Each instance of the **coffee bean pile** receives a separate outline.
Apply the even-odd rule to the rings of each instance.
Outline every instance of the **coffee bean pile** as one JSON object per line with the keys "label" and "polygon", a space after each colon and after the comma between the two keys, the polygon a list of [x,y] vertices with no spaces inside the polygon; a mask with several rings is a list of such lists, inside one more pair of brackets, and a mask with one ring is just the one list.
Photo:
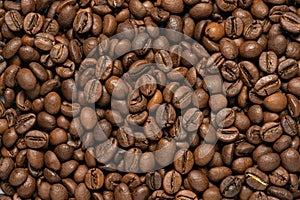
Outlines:
{"label": "coffee bean pile", "polygon": [[44,200],[192,200],[219,200],[224,199],[259,200],[300,199],[300,100],[300,0],[65,0],[61,1],[47,0],[23,0],[15,1],[5,0],[0,2],[0,185],[4,194],[0,194],[0,200],[21,200],[25,199]]}

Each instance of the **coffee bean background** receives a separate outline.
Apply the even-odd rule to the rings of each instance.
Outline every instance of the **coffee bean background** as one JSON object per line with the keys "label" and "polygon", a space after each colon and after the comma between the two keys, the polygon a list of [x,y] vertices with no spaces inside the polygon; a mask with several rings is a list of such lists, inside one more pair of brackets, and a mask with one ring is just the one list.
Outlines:
{"label": "coffee bean background", "polygon": [[37,200],[114,200],[158,200],[162,199],[189,200],[215,200],[228,199],[253,200],[300,199],[300,7],[300,0],[77,0],[17,0],[2,0],[0,4],[0,187],[4,194],[0,194],[0,200],[32,199]]}

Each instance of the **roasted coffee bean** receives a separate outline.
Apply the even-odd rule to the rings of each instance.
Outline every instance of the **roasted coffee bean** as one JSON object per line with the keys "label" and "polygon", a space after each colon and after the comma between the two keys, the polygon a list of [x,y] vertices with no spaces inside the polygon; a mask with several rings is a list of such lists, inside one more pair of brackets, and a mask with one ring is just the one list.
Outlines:
{"label": "roasted coffee bean", "polygon": [[10,10],[12,11],[8,11],[5,15],[5,19],[4,17],[5,22],[9,28],[10,30],[15,31],[20,31],[23,27],[23,18],[20,13],[16,10]]}
{"label": "roasted coffee bean", "polygon": [[48,135],[44,132],[43,132],[36,130],[32,130],[28,132],[27,132],[25,136],[25,140],[26,146],[27,146],[34,149],[44,148],[48,146],[48,139],[49,141]]}
{"label": "roasted coffee bean", "polygon": [[154,172],[148,172],[146,175],[145,179],[146,179],[145,181],[147,186],[152,190],[157,190],[161,188],[162,184],[162,177],[160,173],[156,171]]}
{"label": "roasted coffee bean", "polygon": [[266,108],[272,112],[279,112],[283,110],[287,105],[287,100],[286,96],[282,93],[281,92],[277,92],[273,94],[269,96],[268,96],[264,99],[263,103]]}
{"label": "roasted coffee bean", "polygon": [[250,167],[252,168],[248,168],[245,173],[245,180],[248,185],[252,188],[256,190],[265,190],[267,187],[269,183],[269,179],[267,175],[258,169],[254,167]]}
{"label": "roasted coffee bean", "polygon": [[223,196],[224,195],[226,197],[233,197],[237,195],[241,190],[242,186],[242,182],[241,179],[238,178],[233,176],[227,176],[222,182],[220,186],[220,190]]}
{"label": "roasted coffee bean", "polygon": [[197,200],[198,199],[197,195],[193,192],[189,190],[181,190],[176,194],[175,198],[176,200],[180,200],[189,199],[187,200],[193,199]]}
{"label": "roasted coffee bean", "polygon": [[30,12],[32,13],[28,13],[24,19],[23,28],[26,33],[30,35],[34,35],[40,31],[42,29],[43,25],[43,18],[41,14]]}
{"label": "roasted coffee bean", "polygon": [[103,185],[104,181],[104,177],[103,173],[100,169],[96,168],[92,168],[86,173],[85,178],[85,183],[88,188],[92,190],[96,190],[100,189]]}
{"label": "roasted coffee bean", "polygon": [[199,170],[192,170],[188,175],[188,181],[190,185],[194,190],[198,192],[202,192],[206,190],[208,187],[208,182],[209,182],[207,177],[204,173]]}
{"label": "roasted coffee bean", "polygon": [[250,40],[254,40],[258,38],[262,33],[263,32],[263,28],[261,24],[257,21],[252,21],[254,22],[245,25],[243,31],[243,35],[245,39]]}
{"label": "roasted coffee bean", "polygon": [[259,66],[261,70],[265,72],[270,74],[275,72],[277,68],[278,64],[278,59],[276,54],[272,51],[267,51],[269,52],[264,52],[260,55],[259,60]]}
{"label": "roasted coffee bean", "polygon": [[172,171],[167,172],[163,180],[163,187],[166,192],[170,194],[173,194],[179,191],[180,187],[181,187],[182,179],[181,175],[176,171],[174,170],[170,170]]}
{"label": "roasted coffee bean", "polygon": [[278,154],[274,153],[268,153],[259,157],[257,161],[258,167],[263,171],[272,171],[277,168],[280,164],[280,158]]}
{"label": "roasted coffee bean", "polygon": [[278,65],[278,72],[279,76],[283,79],[290,79],[294,77],[298,72],[299,66],[296,60],[290,58],[283,61]]}
{"label": "roasted coffee bean", "polygon": [[238,65],[240,73],[240,76],[245,85],[249,87],[253,86],[259,79],[259,74],[258,70],[253,63],[252,63],[248,61],[243,61],[238,64]]}
{"label": "roasted coffee bean", "polygon": [[294,13],[290,12],[285,12],[287,13],[283,13],[280,19],[280,23],[283,29],[284,29],[289,32],[296,34],[300,32],[299,25],[300,21],[300,17]]}
{"label": "roasted coffee bean", "polygon": [[269,76],[265,76],[259,79],[255,85],[254,88],[255,89],[257,94],[261,96],[265,96],[273,94],[276,91],[280,88],[281,84],[281,82],[277,75],[267,75]]}
{"label": "roasted coffee bean", "polygon": [[91,12],[81,11],[83,12],[79,12],[76,16],[73,23],[73,27],[74,31],[75,31],[81,34],[88,32],[91,29],[92,25],[92,14]]}
{"label": "roasted coffee bean", "polygon": [[293,196],[291,192],[283,188],[278,187],[274,186],[270,186],[268,189],[268,193],[271,194],[271,195],[281,199],[289,200],[293,199]]}
{"label": "roasted coffee bean", "polygon": [[177,171],[182,174],[186,174],[191,170],[193,165],[194,165],[194,158],[192,152],[188,150],[180,150],[178,151],[177,151],[174,157],[174,166]]}
{"label": "roasted coffee bean", "polygon": [[228,37],[235,38],[239,37],[243,32],[243,22],[240,18],[232,16],[230,16],[225,20],[224,27],[225,32]]}
{"label": "roasted coffee bean", "polygon": [[237,0],[217,0],[216,3],[219,8],[220,9],[225,12],[230,12],[234,10],[237,6]]}
{"label": "roasted coffee bean", "polygon": [[35,124],[36,122],[36,115],[32,113],[27,113],[29,114],[24,114],[19,116],[17,119],[15,126],[15,129],[18,134],[23,134],[30,130]]}
{"label": "roasted coffee bean", "polygon": [[272,172],[269,176],[270,180],[271,183],[277,186],[283,186],[287,184],[289,180],[289,176],[288,172],[282,167],[280,166]]}
{"label": "roasted coffee bean", "polygon": [[297,160],[299,156],[299,154],[296,150],[292,148],[288,148],[280,154],[281,159],[283,167],[288,171],[290,172],[294,172],[298,170],[299,170],[299,168],[300,162]]}

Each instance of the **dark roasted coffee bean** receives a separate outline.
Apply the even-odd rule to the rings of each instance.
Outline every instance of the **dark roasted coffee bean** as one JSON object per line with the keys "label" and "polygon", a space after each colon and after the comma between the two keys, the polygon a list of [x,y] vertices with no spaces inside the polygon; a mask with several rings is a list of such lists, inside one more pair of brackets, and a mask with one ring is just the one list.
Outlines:
{"label": "dark roasted coffee bean", "polygon": [[256,190],[265,190],[267,187],[269,183],[269,179],[267,175],[258,169],[254,167],[250,167],[252,168],[248,168],[245,173],[245,180],[248,185],[252,188]]}
{"label": "dark roasted coffee bean", "polygon": [[238,178],[233,176],[227,176],[222,182],[220,186],[220,190],[223,196],[224,195],[226,197],[233,197],[237,195],[241,190],[242,186],[242,182],[241,179]]}
{"label": "dark roasted coffee bean", "polygon": [[280,199],[291,200],[293,199],[293,196],[291,192],[286,189],[274,186],[270,186],[268,189],[268,194],[272,194],[271,195],[276,197]]}

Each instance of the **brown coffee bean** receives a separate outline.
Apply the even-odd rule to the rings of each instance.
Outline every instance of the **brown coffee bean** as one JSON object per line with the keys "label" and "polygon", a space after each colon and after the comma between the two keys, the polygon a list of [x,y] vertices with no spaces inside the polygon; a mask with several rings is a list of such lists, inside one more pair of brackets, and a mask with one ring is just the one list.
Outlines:
{"label": "brown coffee bean", "polygon": [[28,147],[36,149],[43,148],[48,146],[48,135],[44,132],[43,132],[36,130],[32,130],[28,132],[27,131],[25,138],[25,142]]}
{"label": "brown coffee bean", "polygon": [[202,172],[198,170],[192,170],[188,175],[188,181],[191,186],[194,190],[198,192],[202,192],[206,190],[208,188],[208,184],[209,182],[207,176]]}
{"label": "brown coffee bean", "polygon": [[269,176],[270,180],[271,183],[277,186],[283,186],[287,184],[289,180],[289,176],[288,172],[282,167],[280,166],[272,172]]}
{"label": "brown coffee bean", "polygon": [[242,183],[241,179],[238,178],[233,176],[227,176],[221,183],[220,188],[221,194],[225,196],[226,197],[233,197],[235,196],[241,191],[242,187]]}
{"label": "brown coffee bean", "polygon": [[17,192],[19,196],[19,197],[23,198],[27,199],[25,198],[30,198],[32,196],[36,189],[36,180],[30,175],[29,174],[26,180],[22,185],[17,188]]}
{"label": "brown coffee bean", "polygon": [[[245,58],[251,59],[259,57],[262,51],[262,49],[261,45],[254,41],[247,41],[243,43],[242,43],[240,47],[239,48],[240,55]],[[270,50],[272,50],[271,48]]]}
{"label": "brown coffee bean", "polygon": [[103,173],[100,169],[94,168],[90,169],[89,170],[85,176],[85,183],[88,188],[92,190],[96,190],[100,189],[103,185],[104,181],[104,177]]}
{"label": "brown coffee bean", "polygon": [[273,94],[269,96],[268,96],[264,99],[263,104],[266,108],[272,112],[279,112],[283,110],[287,105],[287,100],[286,96],[282,93],[281,92],[277,92]]}
{"label": "brown coffee bean", "polygon": [[252,188],[256,190],[265,190],[267,187],[269,183],[269,179],[267,175],[258,169],[254,167],[250,167],[252,168],[248,168],[245,173],[246,178],[245,180],[248,185]]}
{"label": "brown coffee bean", "polygon": [[300,21],[300,17],[294,13],[290,12],[285,12],[287,13],[283,13],[281,18],[280,19],[280,23],[283,28],[284,29],[289,32],[296,34],[300,32],[299,25]]}
{"label": "brown coffee bean", "polygon": [[295,172],[299,170],[300,166],[299,158],[299,154],[296,150],[292,148],[288,148],[280,154],[282,164],[285,169],[290,172]]}
{"label": "brown coffee bean", "polygon": [[179,191],[180,188],[182,183],[182,178],[180,174],[176,171],[175,170],[171,170],[166,173],[164,178],[163,181],[163,187],[166,192],[170,194],[173,194]]}

